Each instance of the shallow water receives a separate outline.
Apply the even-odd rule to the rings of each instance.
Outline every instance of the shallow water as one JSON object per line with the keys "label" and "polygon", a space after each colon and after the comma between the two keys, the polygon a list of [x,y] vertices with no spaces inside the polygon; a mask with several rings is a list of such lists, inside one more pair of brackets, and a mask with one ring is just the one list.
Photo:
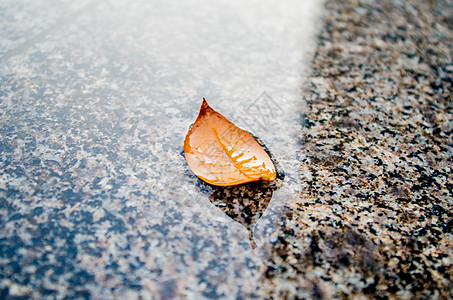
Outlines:
{"label": "shallow water", "polygon": [[[0,65],[1,83],[2,182],[3,226],[10,228],[0,235],[8,241],[18,238],[27,245],[18,264],[29,263],[38,267],[59,267],[63,275],[48,274],[45,280],[31,271],[18,277],[30,279],[31,285],[55,289],[64,286],[70,294],[80,282],[68,280],[80,272],[87,272],[86,290],[102,298],[124,295],[151,295],[165,299],[185,295],[189,297],[244,297],[256,295],[260,280],[262,248],[275,238],[272,234],[279,225],[279,207],[299,194],[299,161],[297,133],[302,130],[301,115],[305,109],[302,92],[315,41],[322,2],[308,0],[279,3],[271,1],[194,1],[172,1],[102,1],[82,14],[14,52],[16,44],[10,43],[13,55]],[[277,187],[256,193],[255,187],[242,201],[225,199],[226,190],[217,190],[203,184],[191,173],[181,153],[185,135],[197,115],[204,96],[212,107],[240,127],[259,137],[267,146],[286,174]],[[31,255],[35,251],[57,253],[53,261]],[[39,234],[43,242],[38,244],[32,234]],[[19,211],[17,223],[9,216]],[[65,252],[73,255],[69,261],[65,260]],[[75,266],[75,270],[65,268],[68,263]]]}

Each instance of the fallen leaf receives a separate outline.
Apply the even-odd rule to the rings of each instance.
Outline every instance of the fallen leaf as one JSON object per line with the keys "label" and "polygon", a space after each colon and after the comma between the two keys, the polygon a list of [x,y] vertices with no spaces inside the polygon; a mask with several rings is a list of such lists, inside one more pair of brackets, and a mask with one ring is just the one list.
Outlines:
{"label": "fallen leaf", "polygon": [[222,115],[215,111],[210,107],[204,98],[198,117],[186,136],[184,144],[184,154],[187,162],[191,170],[201,179],[210,184],[218,186],[231,186],[256,181],[272,181],[276,179],[276,170],[272,161],[266,152],[249,133],[239,128]]}

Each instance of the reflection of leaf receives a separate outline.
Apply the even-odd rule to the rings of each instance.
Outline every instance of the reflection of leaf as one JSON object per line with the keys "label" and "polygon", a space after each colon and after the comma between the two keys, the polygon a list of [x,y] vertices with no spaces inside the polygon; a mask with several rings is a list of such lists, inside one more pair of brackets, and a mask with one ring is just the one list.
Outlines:
{"label": "reflection of leaf", "polygon": [[223,116],[210,108],[204,98],[198,117],[186,137],[184,144],[184,151],[185,157],[190,168],[199,178],[210,184],[218,186],[231,186],[256,181],[273,181],[276,177],[276,170],[269,156],[249,133],[237,127]]}
{"label": "reflection of leaf", "polygon": [[256,243],[253,237],[253,228],[268,206],[272,198],[273,191],[277,186],[264,182],[253,182],[251,183],[229,187],[213,187],[213,192],[209,198],[212,204],[213,204],[220,209],[231,218],[245,227],[249,233],[249,237],[252,248],[256,248]]}
{"label": "reflection of leaf", "polygon": [[256,248],[256,243],[253,236],[253,228],[267,208],[272,198],[273,191],[281,187],[285,175],[283,170],[277,160],[259,138],[255,137],[256,141],[260,144],[269,156],[276,168],[277,174],[276,180],[272,182],[252,182],[240,185],[223,187],[206,184],[200,180],[202,190],[209,189],[210,196],[209,197],[210,202],[220,209],[231,218],[245,227],[249,233],[249,239],[252,248]]}

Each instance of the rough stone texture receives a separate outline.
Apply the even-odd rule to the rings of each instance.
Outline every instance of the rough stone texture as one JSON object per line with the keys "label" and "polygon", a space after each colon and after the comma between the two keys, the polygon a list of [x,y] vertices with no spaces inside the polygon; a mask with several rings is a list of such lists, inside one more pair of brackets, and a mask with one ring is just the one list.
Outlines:
{"label": "rough stone texture", "polygon": [[451,1],[331,1],[327,2],[323,28],[313,65],[313,72],[306,96],[309,106],[305,119],[305,128],[300,135],[304,158],[301,164],[304,191],[297,200],[282,211],[283,229],[268,248],[269,264],[263,275],[266,288],[274,298],[303,298],[328,299],[332,298],[421,299],[451,299],[453,295],[453,189],[452,169],[453,153],[452,52],[453,6]]}

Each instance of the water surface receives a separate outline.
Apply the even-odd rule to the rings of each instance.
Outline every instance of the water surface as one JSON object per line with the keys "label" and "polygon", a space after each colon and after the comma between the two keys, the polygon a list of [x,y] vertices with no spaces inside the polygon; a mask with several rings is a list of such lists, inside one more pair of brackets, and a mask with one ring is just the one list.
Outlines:
{"label": "water surface", "polygon": [[[321,1],[184,1],[118,1],[100,1],[69,21],[41,36],[25,47],[15,49],[16,44],[10,42],[5,49],[14,53],[0,65],[0,131],[2,138],[0,162],[1,225],[5,260],[19,268],[5,270],[6,278],[15,276],[16,295],[38,295],[44,289],[50,294],[76,295],[87,293],[103,298],[141,295],[169,299],[183,295],[194,298],[231,298],[258,295],[262,268],[262,247],[270,244],[279,225],[279,208],[299,194],[299,165],[297,132],[302,129],[301,118],[304,108],[302,94],[321,11]],[[242,128],[259,137],[275,157],[286,175],[277,188],[244,197],[245,204],[237,199],[225,202],[225,192],[206,187],[191,173],[181,153],[185,135],[197,116],[203,97],[218,111]],[[45,15],[30,12],[23,21],[31,24]],[[232,211],[242,206],[245,214],[235,216]],[[18,29],[17,36],[28,36]],[[2,286],[9,284],[2,278]]]}

